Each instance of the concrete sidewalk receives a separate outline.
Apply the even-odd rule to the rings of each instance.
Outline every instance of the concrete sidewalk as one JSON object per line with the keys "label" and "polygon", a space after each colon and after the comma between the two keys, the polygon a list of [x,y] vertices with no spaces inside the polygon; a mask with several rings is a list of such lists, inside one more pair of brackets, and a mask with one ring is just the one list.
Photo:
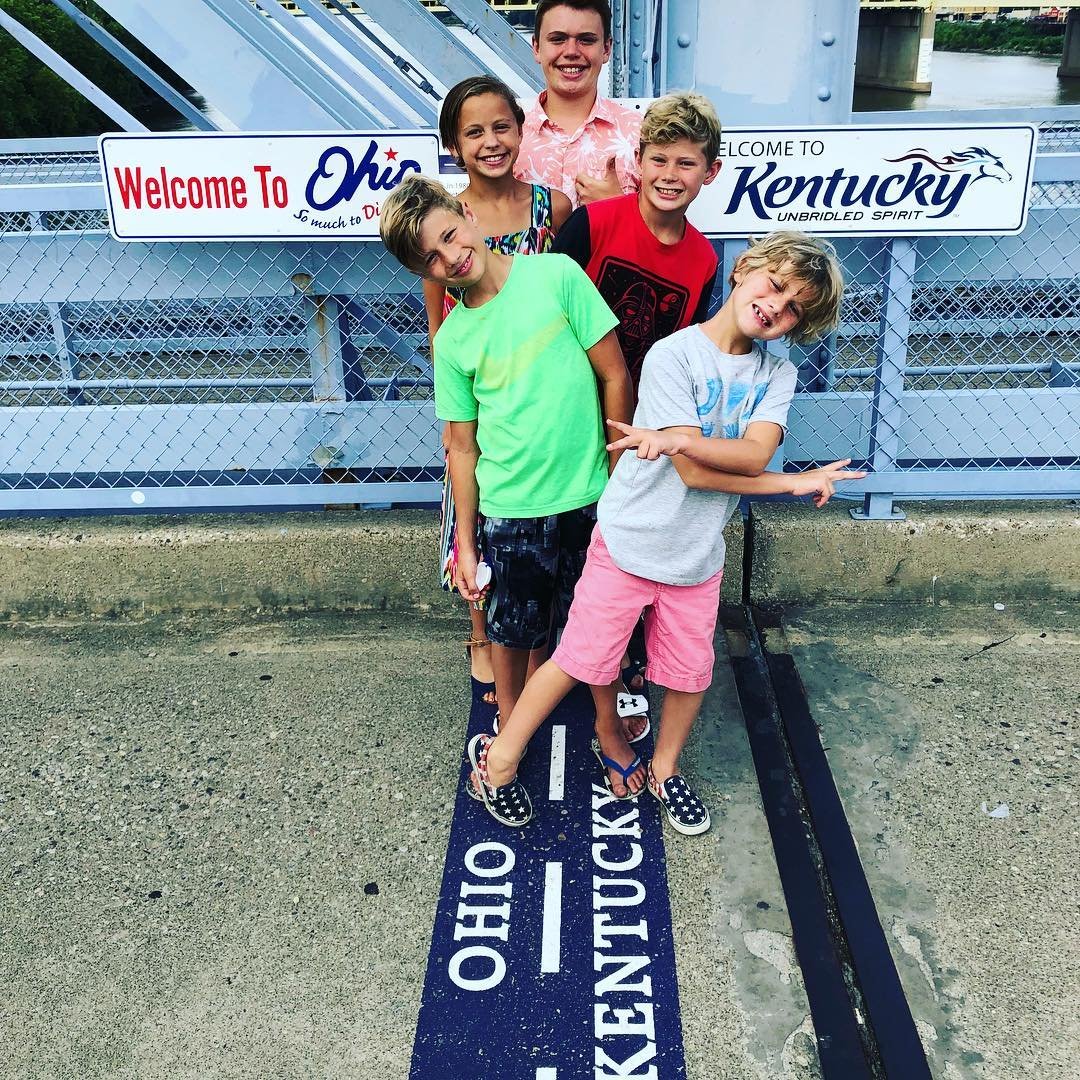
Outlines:
{"label": "concrete sidewalk", "polygon": [[[460,764],[468,690],[460,643],[466,628],[433,578],[434,514],[410,513],[10,521],[0,527],[0,741],[0,923],[5,929],[0,964],[7,1037],[0,1046],[0,1076],[21,1080],[406,1077]],[[1069,1079],[1080,1051],[1075,813],[1080,519],[1069,504],[1001,508],[965,505],[961,514],[911,506],[907,523],[852,523],[844,508],[755,507],[752,595],[789,606],[785,634],[809,693],[886,930],[938,1080]],[[665,837],[689,1080],[819,1080],[813,1031],[722,635],[715,682],[684,762],[713,811],[714,829],[703,838]],[[741,595],[741,537],[736,523],[725,581],[729,600]]]}
{"label": "concrete sidewalk", "polygon": [[[0,1050],[0,1075],[20,1080],[295,1078],[406,1078],[462,751],[467,683],[459,623],[428,616],[242,615],[118,622],[105,619],[24,623],[0,627],[0,828],[3,834],[1,913],[5,945],[0,962],[7,1035]],[[704,838],[666,838],[688,1074],[691,1080],[814,1080],[817,1066],[807,1008],[743,727],[728,670],[722,664],[686,761],[714,812],[714,829]]]}
{"label": "concrete sidewalk", "polygon": [[1051,604],[960,609],[906,605],[839,605],[789,610],[784,634],[798,665],[902,982],[937,1078],[945,1080],[1013,1080],[1075,1077],[1080,1056],[1080,849],[1076,829],[1080,750],[1080,627],[1076,605]]}

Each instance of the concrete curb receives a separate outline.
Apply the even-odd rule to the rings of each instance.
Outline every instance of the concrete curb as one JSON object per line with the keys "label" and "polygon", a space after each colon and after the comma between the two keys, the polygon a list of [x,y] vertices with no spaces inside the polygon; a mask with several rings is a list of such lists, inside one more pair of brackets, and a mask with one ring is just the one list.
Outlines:
{"label": "concrete curb", "polygon": [[1056,503],[982,502],[902,503],[906,521],[855,522],[848,512],[851,503],[834,503],[819,511],[792,503],[754,504],[751,519],[752,553],[751,598],[760,603],[802,604],[829,601],[885,601],[926,604],[964,604],[1080,600],[1080,505],[1073,501]]}
{"label": "concrete curb", "polygon": [[[232,610],[306,611],[406,610],[454,612],[457,606],[438,585],[438,517],[435,511],[343,511],[327,513],[297,513],[97,517],[0,521],[0,616],[33,618],[95,614],[137,616],[163,613]],[[742,587],[742,522],[736,519],[726,531],[729,545],[724,599],[739,601]]]}
{"label": "concrete curb", "polygon": [[18,616],[101,614],[148,615],[165,612],[249,609],[288,610],[427,610],[446,601],[437,577],[438,518],[431,511],[366,512],[130,517],[94,517],[0,522],[0,612]]}
{"label": "concrete curb", "polygon": [[[388,610],[453,612],[455,606],[437,584],[438,520],[434,511],[343,511],[339,512],[224,515],[123,516],[0,521],[0,616],[132,615],[230,610],[313,611]],[[830,505],[821,511],[790,503],[756,504],[752,512],[752,600],[789,604],[840,601],[970,604],[1080,599],[1080,508],[1072,503],[964,503],[905,503],[906,522],[856,522],[849,517],[847,504]],[[726,529],[728,552],[722,598],[727,603],[741,603],[743,568],[743,527],[738,517]]]}

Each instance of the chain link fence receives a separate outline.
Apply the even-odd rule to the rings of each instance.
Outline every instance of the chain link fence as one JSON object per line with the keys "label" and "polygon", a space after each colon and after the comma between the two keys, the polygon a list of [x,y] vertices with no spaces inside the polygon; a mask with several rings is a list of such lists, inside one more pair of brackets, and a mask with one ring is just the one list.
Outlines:
{"label": "chain link fence", "polygon": [[[374,243],[276,244],[254,243],[120,244],[107,235],[96,150],[80,145],[0,153],[0,511],[430,502],[438,499],[442,457],[419,283]],[[840,331],[813,349],[791,351],[801,375],[785,451],[785,468],[800,469],[844,455],[870,464],[876,473],[862,490],[882,499],[943,495],[1060,495],[1080,493],[1080,170],[1068,155],[1069,168],[1036,183],[1028,228],[1018,237],[838,241],[848,284]],[[1080,126],[1049,132],[1057,155]]]}

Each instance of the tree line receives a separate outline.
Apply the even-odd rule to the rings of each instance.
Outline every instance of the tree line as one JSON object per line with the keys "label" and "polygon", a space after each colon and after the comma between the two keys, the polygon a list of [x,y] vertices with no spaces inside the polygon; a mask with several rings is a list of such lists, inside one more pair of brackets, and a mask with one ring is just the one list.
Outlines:
{"label": "tree line", "polygon": [[934,48],[951,51],[1046,56],[1061,56],[1064,48],[1064,24],[1041,21],[1004,19],[960,22],[938,21],[935,26]]}
{"label": "tree line", "polygon": [[[117,129],[116,123],[90,103],[7,33],[0,29],[0,138],[34,138],[94,135]],[[46,43],[98,87],[152,129],[173,125],[176,114],[154,93],[80,29],[68,16],[46,0],[0,0],[0,7]],[[185,88],[183,81],[130,37],[124,29],[90,0],[72,0],[79,7],[179,90]]]}

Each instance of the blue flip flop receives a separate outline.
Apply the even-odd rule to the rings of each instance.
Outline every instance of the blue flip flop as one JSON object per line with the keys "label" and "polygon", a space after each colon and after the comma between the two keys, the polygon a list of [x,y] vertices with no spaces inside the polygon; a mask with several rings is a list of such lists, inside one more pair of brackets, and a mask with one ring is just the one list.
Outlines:
{"label": "blue flip flop", "polygon": [[[629,777],[643,764],[640,756],[636,755],[631,763],[625,767],[603,753],[598,740],[594,738],[591,743],[591,749],[603,769],[603,778],[605,786],[614,799],[621,801],[629,801],[644,793],[645,786],[635,792],[631,792],[629,786]],[[608,769],[614,770],[622,777],[623,783],[626,788],[626,795],[617,795],[614,791]]]}

